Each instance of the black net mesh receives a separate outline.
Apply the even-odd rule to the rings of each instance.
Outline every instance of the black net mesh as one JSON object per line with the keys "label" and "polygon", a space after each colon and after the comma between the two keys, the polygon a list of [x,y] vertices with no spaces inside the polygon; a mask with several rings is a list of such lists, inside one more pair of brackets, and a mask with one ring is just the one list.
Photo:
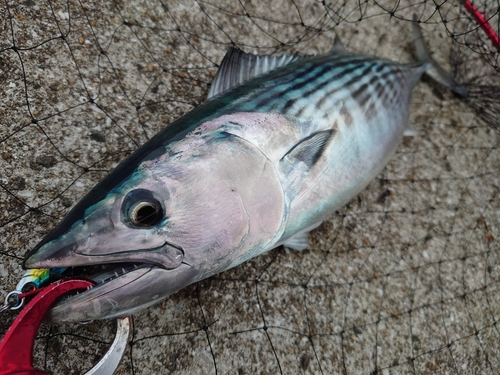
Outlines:
{"label": "black net mesh", "polygon": [[[134,316],[134,337],[118,372],[124,374],[375,374],[496,374],[500,372],[500,247],[500,218],[499,55],[494,38],[465,8],[462,1],[317,1],[287,0],[268,2],[249,0],[122,1],[100,2],[15,0],[0,3],[0,295],[10,292],[23,274],[20,265],[23,255],[47,233],[84,194],[121,160],[166,125],[204,101],[210,83],[228,46],[235,45],[248,52],[266,54],[328,52],[336,33],[350,50],[405,62],[415,60],[409,20],[416,15],[435,60],[468,86],[472,95],[463,101],[426,78],[415,90],[410,118],[419,135],[404,140],[393,160],[366,190],[311,234],[311,247],[302,253],[279,248],[227,272],[187,288],[154,307]],[[114,335],[114,322],[96,322],[86,325],[42,326],[35,348],[37,366],[55,374],[84,373],[103,355]],[[473,5],[484,14],[494,32],[499,35],[499,0],[475,0]],[[3,312],[0,330],[4,332],[15,316],[15,312]]]}

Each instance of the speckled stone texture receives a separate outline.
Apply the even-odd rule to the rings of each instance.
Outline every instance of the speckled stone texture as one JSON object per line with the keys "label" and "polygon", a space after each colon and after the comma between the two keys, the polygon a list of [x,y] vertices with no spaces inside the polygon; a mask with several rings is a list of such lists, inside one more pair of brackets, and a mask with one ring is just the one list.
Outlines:
{"label": "speckled stone texture", "polygon": [[[499,133],[492,128],[500,124],[481,122],[467,104],[427,78],[415,89],[410,118],[419,135],[405,139],[392,161],[368,188],[311,234],[311,247],[302,253],[280,248],[189,288],[135,316],[132,344],[117,372],[121,374],[500,374],[500,270]],[[323,53],[330,49],[336,32],[348,49],[404,62],[414,61],[409,19],[416,13],[433,56],[442,66],[475,85],[482,81],[500,88],[498,54],[457,1],[446,1],[438,7],[432,2],[288,1],[129,1],[97,2],[23,0],[0,3],[0,292],[2,296],[13,289],[23,272],[20,266],[23,255],[39,241],[90,188],[127,155],[162,128],[203,101],[225,51],[233,43],[250,53]],[[85,325],[43,326],[35,346],[37,366],[56,374],[81,374],[100,358],[113,338],[114,322],[95,322]],[[492,25],[498,25],[498,1],[476,1],[477,6],[490,13]],[[7,312],[0,318],[3,333],[16,314]],[[486,93],[479,89],[476,100]]]}

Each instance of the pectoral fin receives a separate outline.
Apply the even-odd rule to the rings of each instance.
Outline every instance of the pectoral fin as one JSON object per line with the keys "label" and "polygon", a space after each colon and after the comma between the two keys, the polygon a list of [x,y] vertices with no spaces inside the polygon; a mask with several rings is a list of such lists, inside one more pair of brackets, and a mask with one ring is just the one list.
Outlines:
{"label": "pectoral fin", "polygon": [[301,162],[305,163],[307,167],[311,168],[319,159],[324,151],[329,141],[335,132],[334,130],[330,129],[316,132],[300,141],[296,144],[282,157],[281,161],[285,160],[289,160],[293,162]]}

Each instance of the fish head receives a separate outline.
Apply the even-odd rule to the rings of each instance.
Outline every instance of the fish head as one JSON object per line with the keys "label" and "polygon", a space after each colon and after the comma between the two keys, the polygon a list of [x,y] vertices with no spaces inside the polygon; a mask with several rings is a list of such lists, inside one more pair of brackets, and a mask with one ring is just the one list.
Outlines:
{"label": "fish head", "polygon": [[178,268],[184,258],[182,248],[168,242],[166,232],[168,207],[170,198],[168,187],[148,178],[149,171],[142,170],[135,173],[126,183],[110,192],[101,200],[84,210],[83,217],[75,222],[59,236],[48,241],[41,241],[35,252],[26,259],[25,266],[29,268],[48,268],[65,267],[122,262],[124,258],[133,262],[144,262],[168,269]]}
{"label": "fish head", "polygon": [[[64,299],[50,311],[46,319],[54,323],[74,322],[123,316],[138,311],[152,303],[166,292],[173,292],[192,282],[189,275],[196,276],[195,270],[183,263],[184,259],[184,248],[171,240],[169,234],[172,225],[170,221],[171,201],[175,194],[170,185],[173,180],[160,180],[153,177],[154,168],[141,167],[120,185],[113,188],[100,199],[89,206],[85,199],[76,206],[71,213],[80,212],[80,219],[70,221],[71,226],[66,219],[26,257],[24,264],[25,268],[42,268],[55,269],[68,267],[63,275],[88,278],[96,282],[96,287],[85,292]],[[157,291],[149,286],[159,279],[160,274],[165,278],[162,291]],[[181,271],[178,276],[176,270]]]}
{"label": "fish head", "polygon": [[[42,268],[57,269],[68,267],[72,275],[88,278],[98,284],[93,288],[63,300],[48,313],[47,320],[54,323],[75,322],[126,316],[144,309],[188,285],[234,266],[254,255],[273,239],[279,237],[284,206],[281,188],[273,170],[264,157],[240,144],[217,138],[213,140],[167,150],[159,157],[142,162],[128,178],[102,195],[101,199],[88,206],[85,199],[74,208],[81,216],[69,222],[65,220],[25,258],[25,268]],[[262,215],[270,207],[271,213]]]}

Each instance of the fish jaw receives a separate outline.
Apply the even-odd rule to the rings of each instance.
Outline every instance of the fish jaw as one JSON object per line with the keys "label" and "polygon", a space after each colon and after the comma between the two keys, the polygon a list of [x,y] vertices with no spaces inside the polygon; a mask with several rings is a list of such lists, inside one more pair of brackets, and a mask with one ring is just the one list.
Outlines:
{"label": "fish jaw", "polygon": [[[132,241],[128,244],[130,248],[118,249],[110,252],[111,247],[107,246],[108,242],[112,243],[116,237],[116,233],[105,237],[106,242],[101,239],[101,242],[85,241],[81,240],[88,232],[81,228],[76,233],[70,232],[57,240],[45,244],[35,253],[30,256],[25,262],[25,268],[59,268],[68,267],[91,266],[115,263],[144,263],[160,267],[166,269],[174,269],[178,267],[184,259],[184,252],[182,248],[162,239],[151,236],[143,236],[149,239],[148,247],[139,247]],[[136,240],[137,245],[141,242]]]}
{"label": "fish jaw", "polygon": [[59,324],[83,322],[97,319],[123,317],[140,311],[158,302],[189,284],[198,281],[200,272],[184,263],[176,269],[168,270],[154,266],[144,265],[96,286],[76,295],[64,298],[51,309],[45,318],[46,323]]}
{"label": "fish jaw", "polygon": [[[68,275],[89,279],[97,283],[95,287],[76,295],[64,299],[47,314],[46,321],[55,324],[121,317],[140,310],[190,284],[199,272],[184,263],[184,250],[151,231],[141,230],[132,238],[128,235],[126,226],[121,226],[120,221],[113,221],[112,198],[107,206],[111,213],[97,210],[92,211],[84,220],[78,222],[64,235],[54,240],[45,243],[26,259],[24,264],[26,268],[55,268],[68,267]],[[154,284],[163,279],[162,285]]]}

